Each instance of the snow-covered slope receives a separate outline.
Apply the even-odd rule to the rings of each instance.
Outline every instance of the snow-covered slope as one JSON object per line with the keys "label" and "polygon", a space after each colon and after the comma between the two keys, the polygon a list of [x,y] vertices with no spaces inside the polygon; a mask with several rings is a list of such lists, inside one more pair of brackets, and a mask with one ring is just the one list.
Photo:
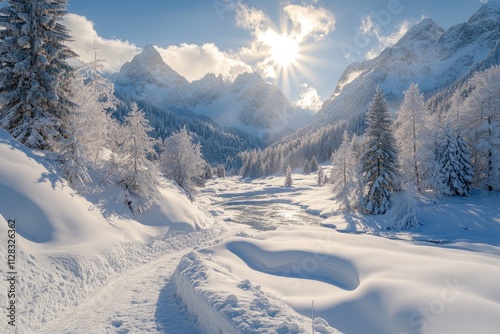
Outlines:
{"label": "snow-covered slope", "polygon": [[[37,244],[50,244],[55,247],[70,247],[76,251],[83,249],[98,250],[105,246],[123,240],[127,240],[130,235],[143,236],[176,231],[197,231],[207,224],[205,215],[201,212],[173,185],[165,184],[161,190],[161,199],[151,208],[139,217],[140,224],[131,217],[125,220],[113,216],[104,217],[101,211],[119,213],[120,217],[127,217],[127,209],[123,204],[110,201],[103,208],[76,194],[58,174],[56,170],[47,161],[16,141],[4,130],[0,129],[0,155],[2,159],[0,165],[0,213],[7,219],[15,219],[19,222],[17,232],[23,238]],[[113,228],[112,224],[118,224],[121,229]]]}
{"label": "snow-covered slope", "polygon": [[[0,128],[0,234],[7,237],[8,220],[15,220],[15,231],[17,286],[16,302],[18,312],[15,332],[4,320],[0,324],[0,333],[40,333],[37,328],[45,322],[59,315],[61,311],[78,303],[81,298],[105,283],[113,275],[147,259],[170,250],[181,249],[193,244],[197,238],[211,238],[211,217],[193,205],[179,189],[167,182],[161,186],[161,197],[158,203],[136,219],[126,214],[128,209],[121,203],[107,202],[95,203],[75,193],[57,173],[56,169],[39,153],[35,153],[15,140],[5,131]],[[7,242],[1,242],[0,247],[0,256],[7,261]],[[7,301],[7,289],[0,289],[0,299]],[[7,277],[7,266],[0,266],[0,276]],[[183,238],[181,232],[191,232],[189,238]],[[1,313],[4,318],[7,312],[5,308]]]}
{"label": "snow-covered slope", "polygon": [[317,122],[321,123],[327,120],[346,120],[365,112],[374,93],[376,85],[380,85],[391,103],[395,106],[402,100],[403,93],[411,83],[418,83],[420,90],[424,93],[429,93],[446,87],[475,68],[476,65],[484,61],[498,62],[498,56],[500,28],[500,2],[490,1],[482,6],[467,22],[456,25],[446,31],[431,19],[425,19],[413,27],[392,47],[387,48],[376,58],[351,65],[346,69],[330,99],[326,101],[322,109],[317,115]]}
{"label": "snow-covered slope", "polygon": [[90,244],[98,248],[121,239],[122,233],[111,226],[91,203],[79,196],[75,196],[73,192],[59,176],[51,165],[15,140],[5,130],[0,129],[0,192],[0,213],[6,219],[16,219],[18,236],[34,244],[51,244],[54,248],[59,247],[84,248]]}
{"label": "snow-covered slope", "polygon": [[305,124],[310,120],[312,113],[293,107],[288,99],[277,86],[268,83],[258,74],[245,73],[238,76],[233,83],[225,82],[222,77],[208,74],[202,79],[190,83],[167,65],[153,46],[147,45],[141,54],[137,55],[132,61],[123,65],[120,71],[114,78],[116,91],[122,96],[127,95],[133,99],[145,101],[158,107],[167,108],[183,112],[192,111],[211,118],[220,125],[230,128],[237,128],[257,137],[269,140],[290,132]]}

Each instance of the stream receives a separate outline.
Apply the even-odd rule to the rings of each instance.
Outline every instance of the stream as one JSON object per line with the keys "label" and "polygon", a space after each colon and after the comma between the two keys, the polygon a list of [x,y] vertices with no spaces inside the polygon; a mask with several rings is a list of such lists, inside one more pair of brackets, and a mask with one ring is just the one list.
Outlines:
{"label": "stream", "polygon": [[286,203],[267,203],[263,202],[253,203],[247,203],[229,202],[224,204],[224,208],[232,217],[231,221],[235,223],[250,225],[257,230],[264,231],[269,230],[273,230],[280,226],[291,225],[313,225],[318,226],[322,222],[323,218],[308,213],[299,206]]}

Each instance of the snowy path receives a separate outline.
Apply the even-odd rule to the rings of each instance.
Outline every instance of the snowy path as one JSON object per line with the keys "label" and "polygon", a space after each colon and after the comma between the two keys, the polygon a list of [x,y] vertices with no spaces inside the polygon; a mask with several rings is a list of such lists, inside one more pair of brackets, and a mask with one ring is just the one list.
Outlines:
{"label": "snowy path", "polygon": [[111,333],[194,333],[198,333],[195,322],[188,314],[175,295],[172,283],[172,275],[181,257],[192,249],[188,249],[181,251],[167,254],[155,260],[129,271],[112,281],[95,295],[84,301],[77,307],[64,314],[41,329],[40,333],[53,334],[72,333],[76,334]]}

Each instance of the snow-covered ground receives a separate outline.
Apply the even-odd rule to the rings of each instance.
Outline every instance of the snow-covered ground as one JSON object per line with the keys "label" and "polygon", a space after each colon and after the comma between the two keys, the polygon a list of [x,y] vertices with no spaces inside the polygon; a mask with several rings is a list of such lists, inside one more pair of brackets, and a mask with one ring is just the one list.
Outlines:
{"label": "snow-covered ground", "polygon": [[[293,174],[294,186],[286,189],[282,175],[250,181],[234,177],[211,180],[193,206],[178,189],[166,181],[162,186],[162,201],[136,220],[114,203],[103,208],[90,196],[86,198],[72,192],[51,165],[0,130],[0,234],[7,236],[7,220],[16,219],[16,329],[0,321],[0,333],[215,333],[311,333],[313,326],[315,333],[496,333],[500,325],[500,292],[498,285],[500,270],[500,195],[475,190],[470,198],[434,198],[429,195],[419,196],[418,209],[423,225],[410,233],[384,230],[390,215],[374,217],[338,212],[329,187],[316,186],[316,175]],[[0,257],[7,259],[6,242],[0,244]],[[7,288],[1,288],[0,300],[7,300]],[[0,276],[7,277],[7,266],[0,266]],[[2,305],[2,317],[6,318],[7,310]]]}
{"label": "snow-covered ground", "polygon": [[[91,305],[93,299],[102,294],[118,279],[125,279],[132,269],[162,257],[169,261],[182,249],[190,250],[218,238],[223,230],[221,226],[213,224],[213,219],[209,213],[193,205],[178,188],[166,182],[162,186],[161,201],[137,220],[127,214],[127,209],[121,204],[110,201],[104,207],[85,198],[73,192],[57,174],[56,169],[40,156],[16,142],[8,133],[0,129],[0,234],[3,240],[0,246],[0,256],[6,265],[0,266],[0,274],[3,282],[15,272],[14,298],[8,296],[11,284],[1,284],[0,299],[4,301],[1,312],[3,320],[7,319],[7,303],[14,300],[16,309],[15,328],[4,321],[0,321],[0,333],[44,333],[44,326],[53,322],[57,323],[72,319],[71,311],[86,309],[80,305]],[[8,251],[7,244],[9,220],[15,220],[15,262],[10,269],[7,265]],[[94,323],[95,333],[105,332],[107,323]],[[48,330],[49,333],[66,333],[65,328],[54,326],[60,330]],[[90,333],[84,329],[72,331],[78,333]],[[151,298],[158,298],[153,289]],[[171,271],[175,268],[176,263],[171,263]],[[90,307],[87,314],[93,312]]]}
{"label": "snow-covered ground", "polygon": [[[181,296],[191,312],[202,314],[209,332],[213,332],[215,316],[209,317],[202,303],[223,314],[227,323],[219,322],[221,330],[230,323],[241,332],[255,333],[276,332],[288,324],[283,333],[311,332],[310,320],[298,317],[286,307],[272,307],[283,302],[305,317],[310,317],[314,300],[314,313],[325,329],[316,329],[317,333],[332,331],[325,323],[345,333],[495,333],[500,327],[500,293],[497,287],[500,274],[500,195],[477,191],[469,198],[447,198],[435,199],[431,196],[421,196],[418,204],[423,226],[415,232],[397,232],[384,230],[391,214],[378,217],[337,213],[328,187],[315,186],[315,175],[294,174],[294,187],[289,189],[282,186],[284,177],[273,177],[247,182],[232,178],[211,182],[205,191],[204,200],[215,206],[211,212],[221,220],[239,222],[246,216],[253,222],[260,215],[262,224],[249,223],[263,232],[251,230],[212,246],[186,255],[177,269],[176,276]],[[322,228],[312,219],[307,227],[294,219],[295,204],[321,217]],[[280,221],[288,221],[291,225],[278,224],[277,230],[267,231],[275,213],[272,206],[278,203],[289,211]],[[243,215],[234,211],[234,205],[250,204]],[[288,318],[290,322],[283,322],[282,317]]]}

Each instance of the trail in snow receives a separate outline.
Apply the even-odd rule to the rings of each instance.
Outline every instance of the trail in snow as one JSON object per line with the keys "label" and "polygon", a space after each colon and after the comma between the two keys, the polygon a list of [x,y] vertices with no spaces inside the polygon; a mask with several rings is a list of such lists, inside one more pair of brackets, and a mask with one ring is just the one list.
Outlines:
{"label": "trail in snow", "polygon": [[99,291],[95,296],[89,298],[76,307],[45,326],[38,333],[53,334],[69,334],[118,333],[122,334],[129,333],[199,333],[195,321],[189,314],[176,295],[172,282],[172,275],[181,257],[192,249],[187,249],[179,252],[167,254],[155,260],[145,264],[122,275]]}

